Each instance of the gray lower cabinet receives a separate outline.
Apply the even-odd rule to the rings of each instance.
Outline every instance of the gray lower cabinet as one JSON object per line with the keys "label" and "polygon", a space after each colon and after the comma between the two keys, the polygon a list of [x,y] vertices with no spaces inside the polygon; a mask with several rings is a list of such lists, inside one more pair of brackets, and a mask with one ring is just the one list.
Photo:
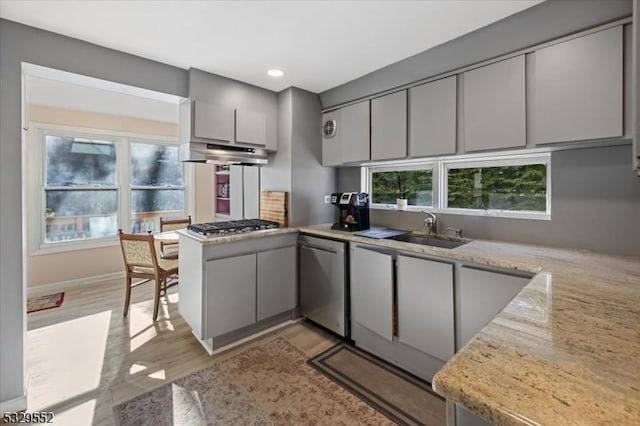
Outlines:
{"label": "gray lower cabinet", "polygon": [[341,142],[342,146],[341,153],[341,162],[346,163],[366,161],[370,160],[370,102],[367,100],[342,108],[340,113],[341,115],[337,130],[341,132]]}
{"label": "gray lower cabinet", "polygon": [[525,57],[522,55],[468,71],[463,74],[464,143],[466,152],[495,149],[522,147],[526,146],[525,115]]}
{"label": "gray lower cabinet", "polygon": [[371,331],[389,341],[393,341],[393,256],[375,251],[361,246],[353,245],[350,249],[350,275],[351,297],[351,316],[352,320]]}
{"label": "gray lower cabinet", "polygon": [[619,137],[623,135],[623,27],[619,26],[537,50],[534,54],[533,91],[534,106],[533,111],[532,134],[535,144],[602,138]]}
{"label": "gray lower cabinet", "polygon": [[411,88],[409,90],[409,128],[408,149],[410,157],[421,157],[456,153],[457,91],[457,75]]}
{"label": "gray lower cabinet", "polygon": [[446,362],[455,353],[454,326],[454,297],[453,264],[399,255],[397,261],[397,295],[398,317],[398,340],[414,348],[431,355]]}
{"label": "gray lower cabinet", "polygon": [[480,417],[468,411],[464,408],[460,406],[456,405],[455,409],[456,421],[456,426],[490,426],[490,423],[486,421]]}
{"label": "gray lower cabinet", "polygon": [[399,159],[407,157],[407,91],[405,90],[380,97],[371,100],[371,160]]}
{"label": "gray lower cabinet", "polygon": [[499,312],[515,297],[530,280],[530,277],[524,277],[466,267],[462,267],[460,271],[459,287],[457,291],[457,349],[461,348],[473,337]]}
{"label": "gray lower cabinet", "polygon": [[257,112],[236,109],[235,114],[235,142],[241,144],[247,144],[265,146],[267,141],[267,119],[265,114]]}
{"label": "gray lower cabinet", "polygon": [[297,306],[297,291],[296,246],[282,248],[257,253],[257,302],[256,309],[257,321],[259,321],[293,309]]}
{"label": "gray lower cabinet", "polygon": [[[323,136],[322,137],[322,166],[337,166],[342,164],[342,147],[341,142],[342,136],[341,123],[340,125],[341,110],[335,110],[322,115]],[[328,122],[333,122],[334,131],[333,134],[327,134],[326,131]]]}
{"label": "gray lower cabinet", "polygon": [[256,253],[219,259],[210,260],[206,262],[207,308],[207,337],[215,337],[247,326],[256,322]]}
{"label": "gray lower cabinet", "polygon": [[197,138],[208,139],[216,141],[216,143],[231,143],[233,135],[233,109],[211,104],[206,102],[198,101],[192,101],[192,117],[193,135]]}

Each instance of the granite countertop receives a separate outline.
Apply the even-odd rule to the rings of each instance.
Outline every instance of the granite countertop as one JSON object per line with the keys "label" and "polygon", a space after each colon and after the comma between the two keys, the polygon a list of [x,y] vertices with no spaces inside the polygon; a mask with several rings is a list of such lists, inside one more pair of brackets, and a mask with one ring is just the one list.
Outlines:
{"label": "granite countertop", "polygon": [[187,237],[196,241],[200,242],[204,245],[208,245],[226,243],[235,242],[285,234],[294,233],[298,233],[298,228],[292,227],[284,227],[282,228],[278,228],[234,234],[219,236],[205,236],[186,230],[177,230],[176,232],[182,237]]}
{"label": "granite countertop", "polygon": [[389,240],[374,240],[331,229],[328,225],[300,227],[302,233],[358,242],[499,267],[538,273],[516,297],[435,375],[432,387],[442,396],[495,424],[502,425],[541,424],[550,425],[563,424],[640,424],[640,257],[622,257],[577,250],[572,250],[477,240],[454,249],[443,249]]}

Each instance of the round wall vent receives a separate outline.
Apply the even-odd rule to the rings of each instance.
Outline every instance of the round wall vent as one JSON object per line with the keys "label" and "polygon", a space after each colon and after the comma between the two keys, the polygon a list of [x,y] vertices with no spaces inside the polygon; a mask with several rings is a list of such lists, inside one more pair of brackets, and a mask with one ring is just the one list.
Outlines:
{"label": "round wall vent", "polygon": [[323,133],[325,137],[332,137],[336,134],[337,126],[336,120],[327,120],[323,125]]}

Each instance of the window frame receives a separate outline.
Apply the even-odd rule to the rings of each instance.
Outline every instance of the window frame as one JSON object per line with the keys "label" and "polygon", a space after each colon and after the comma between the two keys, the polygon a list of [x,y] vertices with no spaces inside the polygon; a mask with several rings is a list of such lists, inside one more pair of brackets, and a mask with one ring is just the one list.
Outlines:
{"label": "window frame", "polygon": [[[132,220],[131,207],[131,155],[131,143],[146,143],[172,145],[178,146],[178,141],[176,137],[142,134],[46,123],[30,122],[24,156],[27,182],[23,186],[28,189],[23,202],[28,203],[27,216],[27,239],[29,255],[42,255],[113,246],[119,245],[117,234],[113,236],[51,242],[46,242],[46,219],[43,213],[46,205],[45,190],[58,187],[46,188],[46,144],[45,139],[47,135],[94,139],[100,139],[113,142],[116,150],[117,225],[118,229],[129,229]],[[194,210],[193,184],[194,170],[187,163],[183,163],[183,182],[185,215],[191,215]],[[64,188],[77,190],[84,189],[80,187]],[[112,186],[100,188],[114,190]],[[91,186],[86,189],[92,190]]]}
{"label": "window frame", "polygon": [[[496,217],[550,220],[551,216],[551,160],[550,153],[540,153],[536,154],[525,154],[496,157],[481,157],[445,160],[441,162],[440,172],[441,192],[442,196],[439,201],[439,205],[442,213],[479,216]],[[496,167],[534,165],[535,164],[542,164],[546,166],[546,209],[544,212],[540,211],[525,211],[494,209],[476,209],[456,208],[448,206],[448,170],[458,168]]]}
{"label": "window frame", "polygon": [[[552,187],[551,172],[551,151],[539,151],[537,152],[507,152],[499,154],[484,153],[420,159],[410,159],[399,161],[368,163],[361,166],[361,191],[369,193],[372,185],[372,173],[383,171],[421,170],[426,169],[432,169],[432,178],[433,206],[407,206],[407,211],[424,211],[435,213],[447,214],[544,220],[551,220]],[[543,163],[546,167],[546,212],[487,209],[477,209],[451,208],[447,207],[447,186],[448,170],[453,168],[511,166]],[[371,203],[369,208],[381,210],[397,210],[397,204],[387,204]]]}
{"label": "window frame", "polygon": [[[418,163],[390,165],[372,166],[368,167],[367,170],[366,185],[363,191],[369,193],[371,199],[373,198],[370,190],[372,186],[372,177],[373,173],[382,172],[409,171],[426,171],[428,170],[432,172],[432,201],[434,201],[431,206],[423,206],[407,205],[406,211],[421,211],[425,209],[432,209],[437,199],[436,194],[438,185],[437,184],[437,175],[433,161],[422,161]],[[375,203],[370,202],[370,208],[376,209],[393,210],[397,209],[397,204]]]}

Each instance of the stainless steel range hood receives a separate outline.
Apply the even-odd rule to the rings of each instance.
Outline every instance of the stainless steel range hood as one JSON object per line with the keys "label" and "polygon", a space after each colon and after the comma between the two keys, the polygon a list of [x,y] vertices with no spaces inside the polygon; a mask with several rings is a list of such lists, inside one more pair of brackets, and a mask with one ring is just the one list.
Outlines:
{"label": "stainless steel range hood", "polygon": [[233,164],[258,166],[267,164],[267,153],[265,149],[225,145],[220,145],[202,142],[189,142],[180,145],[179,154],[179,160],[185,162],[193,162],[223,164]]}
{"label": "stainless steel range hood", "polygon": [[237,118],[235,109],[186,98],[179,106],[179,137],[180,143],[179,160],[185,162],[194,162],[224,164],[253,165],[267,165],[267,152],[264,148],[252,143],[239,143],[235,140],[237,135],[234,126]]}

